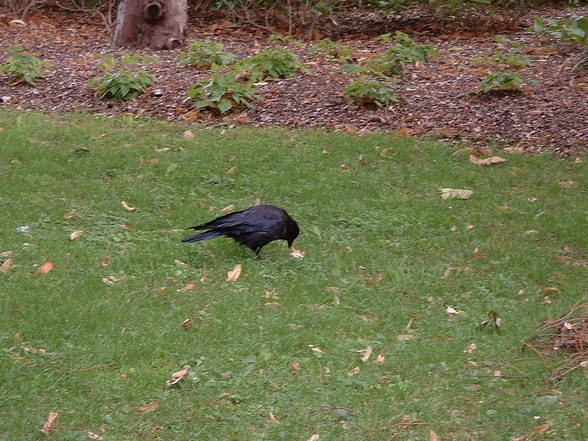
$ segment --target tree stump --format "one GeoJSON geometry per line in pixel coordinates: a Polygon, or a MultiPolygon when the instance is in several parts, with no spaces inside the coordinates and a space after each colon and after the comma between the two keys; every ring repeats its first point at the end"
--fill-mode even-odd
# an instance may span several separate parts
{"type": "Polygon", "coordinates": [[[112,45],[116,47],[140,46],[155,49],[172,49],[183,46],[187,20],[187,0],[123,0],[118,6],[116,25],[112,45]]]}

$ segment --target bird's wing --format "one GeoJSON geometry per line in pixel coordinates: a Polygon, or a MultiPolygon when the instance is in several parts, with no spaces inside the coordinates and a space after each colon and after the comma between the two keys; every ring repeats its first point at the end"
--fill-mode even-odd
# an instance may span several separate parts
{"type": "Polygon", "coordinates": [[[237,231],[240,233],[248,233],[265,231],[272,227],[273,221],[258,216],[254,216],[247,210],[243,210],[225,215],[203,224],[189,228],[197,230],[206,229],[221,231],[227,231],[232,230],[237,231]]]}

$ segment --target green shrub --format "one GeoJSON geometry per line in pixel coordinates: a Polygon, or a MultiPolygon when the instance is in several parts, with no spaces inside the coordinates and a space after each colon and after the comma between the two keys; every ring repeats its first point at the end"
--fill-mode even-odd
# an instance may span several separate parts
{"type": "Polygon", "coordinates": [[[35,85],[37,80],[43,77],[41,70],[44,67],[50,67],[51,63],[47,61],[41,60],[29,53],[24,52],[22,48],[15,48],[13,49],[6,49],[6,52],[14,54],[8,57],[6,64],[0,66],[0,72],[5,72],[12,76],[14,85],[25,82],[31,85],[35,85]]]}
{"type": "Polygon", "coordinates": [[[480,84],[477,89],[478,92],[484,93],[499,92],[499,91],[520,93],[523,90],[521,86],[524,78],[518,73],[510,70],[505,71],[500,71],[494,72],[485,77],[480,84]]]}
{"type": "Polygon", "coordinates": [[[282,43],[290,43],[294,44],[299,47],[303,46],[303,42],[292,37],[280,34],[271,34],[268,38],[268,43],[277,42],[275,41],[282,43]]]}
{"type": "Polygon", "coordinates": [[[98,65],[98,69],[102,71],[105,75],[93,77],[88,84],[96,89],[97,95],[102,99],[108,99],[116,102],[134,99],[138,96],[144,93],[146,89],[152,86],[157,78],[145,71],[136,70],[137,66],[146,65],[155,62],[160,62],[159,58],[152,56],[144,56],[132,54],[122,57],[118,63],[121,67],[135,65],[135,70],[121,69],[113,72],[118,62],[107,55],[103,59],[98,65]]]}
{"type": "Polygon", "coordinates": [[[214,109],[221,113],[224,113],[232,109],[239,108],[243,106],[251,107],[251,101],[259,98],[258,94],[252,86],[251,81],[245,82],[238,79],[235,73],[229,73],[222,75],[218,73],[214,73],[211,78],[192,85],[187,90],[188,96],[195,100],[195,107],[199,109],[204,108],[214,109]]]}
{"type": "Polygon", "coordinates": [[[298,58],[296,54],[286,49],[280,48],[267,48],[255,56],[242,60],[237,66],[237,70],[250,73],[252,80],[259,81],[266,77],[279,78],[289,78],[297,76],[301,72],[308,72],[306,65],[298,58]]]}
{"type": "Polygon", "coordinates": [[[472,65],[484,65],[496,67],[507,66],[514,69],[523,68],[529,66],[530,64],[528,57],[523,54],[523,47],[521,43],[497,35],[496,40],[499,44],[504,46],[509,45],[513,47],[508,51],[500,50],[500,49],[493,52],[483,52],[475,56],[470,63],[472,65]]]}
{"type": "Polygon", "coordinates": [[[348,46],[343,44],[337,43],[327,38],[321,40],[312,46],[309,50],[309,55],[316,55],[317,53],[321,53],[331,58],[338,60],[348,60],[352,58],[353,54],[353,49],[348,46]]]}
{"type": "Polygon", "coordinates": [[[179,57],[179,61],[181,65],[188,65],[200,69],[209,69],[212,65],[225,66],[234,62],[236,58],[236,55],[224,51],[222,44],[214,42],[210,40],[204,40],[191,43],[187,50],[181,53],[179,57]]]}
{"type": "Polygon", "coordinates": [[[569,19],[555,20],[549,20],[545,22],[539,17],[534,17],[534,31],[543,35],[550,35],[558,37],[566,41],[573,41],[581,47],[588,50],[588,17],[582,16],[575,16],[569,19]]]}
{"type": "Polygon", "coordinates": [[[395,103],[399,101],[395,93],[395,85],[392,81],[383,82],[367,77],[359,77],[345,88],[344,93],[348,103],[363,106],[375,105],[381,107],[391,103],[395,103]]]}

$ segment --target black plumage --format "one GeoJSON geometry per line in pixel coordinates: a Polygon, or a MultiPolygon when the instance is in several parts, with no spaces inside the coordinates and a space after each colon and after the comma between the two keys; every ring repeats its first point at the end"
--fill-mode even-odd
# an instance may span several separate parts
{"type": "Polygon", "coordinates": [[[195,230],[209,230],[183,239],[182,242],[195,242],[223,236],[229,237],[251,249],[258,256],[262,247],[275,240],[286,240],[290,248],[299,234],[298,224],[281,208],[269,205],[257,205],[244,210],[227,214],[200,225],[189,227],[195,230]]]}

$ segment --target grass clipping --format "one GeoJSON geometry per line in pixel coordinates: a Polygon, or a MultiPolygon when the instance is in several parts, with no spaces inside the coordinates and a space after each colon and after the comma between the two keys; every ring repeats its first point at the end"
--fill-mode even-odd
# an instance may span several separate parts
{"type": "Polygon", "coordinates": [[[570,311],[555,320],[548,320],[536,330],[536,335],[526,342],[525,346],[530,348],[539,353],[551,352],[556,353],[566,352],[571,356],[560,366],[555,370],[550,380],[556,382],[561,380],[566,374],[580,368],[588,368],[588,300],[584,299],[572,307],[570,311]]]}

